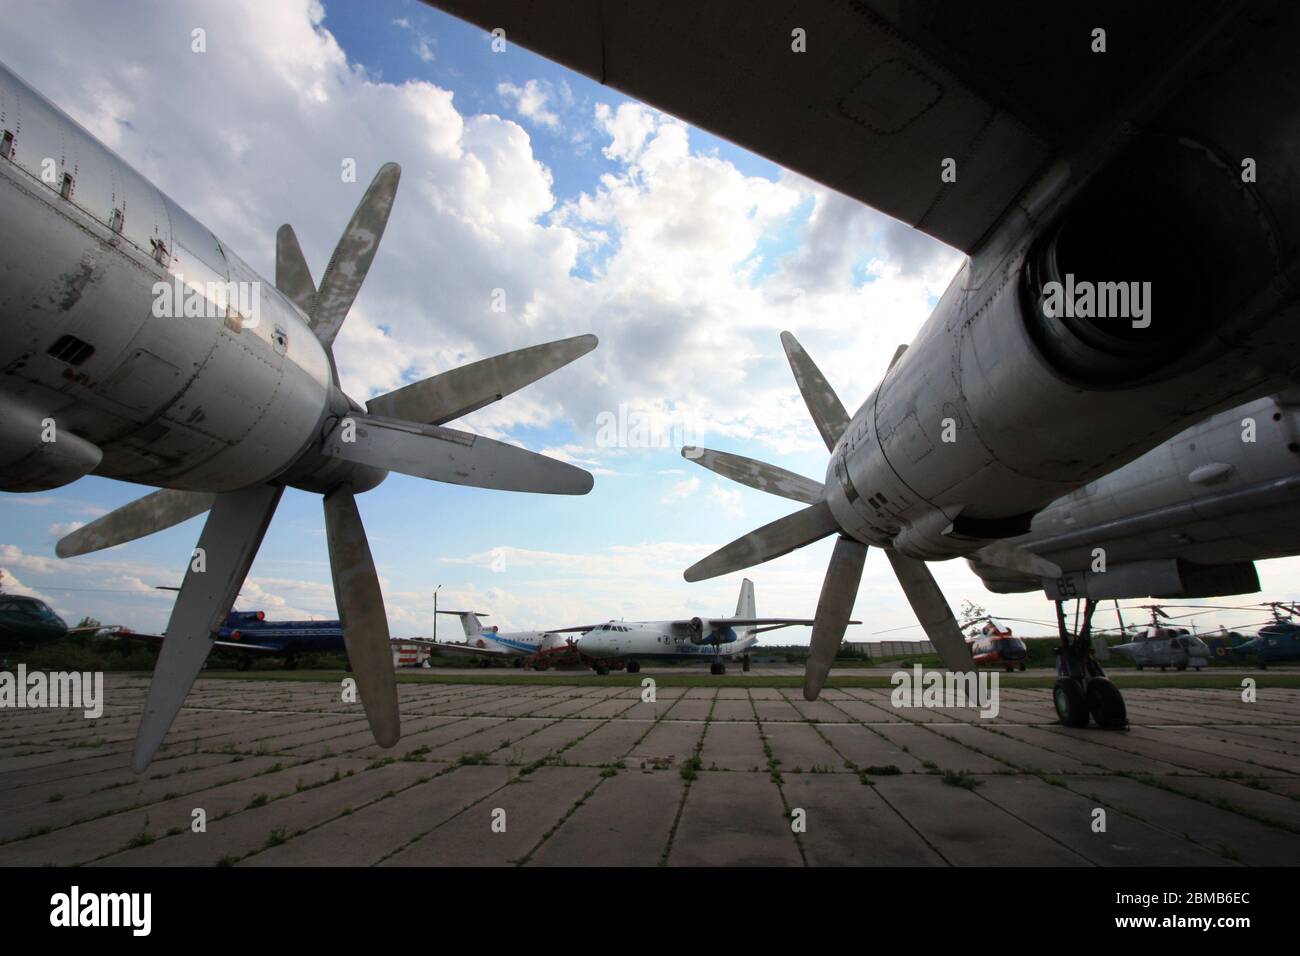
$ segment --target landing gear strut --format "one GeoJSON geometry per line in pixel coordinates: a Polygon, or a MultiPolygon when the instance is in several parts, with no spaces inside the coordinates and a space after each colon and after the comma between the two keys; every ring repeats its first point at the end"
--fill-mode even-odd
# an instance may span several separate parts
{"type": "Polygon", "coordinates": [[[1061,647],[1057,651],[1057,677],[1054,688],[1054,702],[1060,723],[1069,727],[1087,727],[1090,718],[1104,729],[1125,729],[1128,725],[1124,700],[1119,690],[1106,676],[1104,670],[1093,654],[1091,642],[1092,618],[1098,602],[1090,598],[1085,600],[1083,622],[1076,635],[1071,635],[1066,626],[1063,601],[1055,601],[1061,647]]]}
{"type": "Polygon", "coordinates": [[[711,675],[716,676],[720,676],[725,674],[726,668],[721,655],[721,643],[715,643],[715,660],[711,663],[710,670],[711,675]]]}

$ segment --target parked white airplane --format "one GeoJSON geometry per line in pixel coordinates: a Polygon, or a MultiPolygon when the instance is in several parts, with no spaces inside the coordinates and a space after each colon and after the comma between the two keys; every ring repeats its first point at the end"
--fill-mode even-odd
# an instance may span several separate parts
{"type": "Polygon", "coordinates": [[[789,626],[813,626],[813,619],[769,618],[756,617],[753,581],[746,579],[742,582],[735,617],[703,618],[641,622],[612,621],[591,627],[564,629],[584,632],[575,644],[579,657],[599,674],[604,675],[612,668],[625,668],[630,673],[638,673],[641,660],[710,660],[711,674],[725,674],[725,661],[740,658],[744,670],[750,670],[750,651],[761,632],[789,626]]]}
{"type": "Polygon", "coordinates": [[[573,640],[561,633],[549,631],[526,631],[500,632],[497,627],[482,628],[480,620],[481,612],[439,611],[459,618],[465,633],[465,643],[439,642],[413,638],[416,643],[448,652],[480,656],[487,660],[494,658],[511,658],[515,667],[527,664],[537,669],[546,669],[556,657],[571,651],[573,640]]]}
{"type": "Polygon", "coordinates": [[[290,226],[278,230],[275,284],[262,280],[224,243],[58,108],[0,65],[0,315],[0,491],[28,492],[60,487],[90,474],[161,488],[65,536],[55,550],[65,558],[118,545],[210,512],[170,617],[134,748],[132,766],[139,772],[151,762],[212,648],[214,631],[226,620],[286,486],[322,494],[333,583],[349,659],[376,742],[391,747],[401,732],[384,598],[354,496],[380,485],[390,471],[480,488],[583,495],[593,486],[588,472],[515,446],[442,426],[522,388],[590,351],[598,343],[591,334],[535,346],[445,372],[359,404],[341,390],[332,346],[370,268],[395,198],[400,172],[396,164],[382,166],[357,207],[317,287],[290,226]]]}

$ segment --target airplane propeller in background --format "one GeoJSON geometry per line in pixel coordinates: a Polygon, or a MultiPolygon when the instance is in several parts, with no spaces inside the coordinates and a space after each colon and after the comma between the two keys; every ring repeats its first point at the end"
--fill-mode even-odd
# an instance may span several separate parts
{"type": "MultiPolygon", "coordinates": [[[[710,449],[683,447],[682,456],[718,474],[758,490],[799,501],[808,506],[746,534],[693,565],[683,576],[692,583],[763,563],[834,534],[838,535],[820,593],[805,672],[804,695],[809,702],[818,698],[843,639],[861,581],[868,546],[843,531],[827,503],[824,484],[764,462],[710,449]]],[[[925,562],[888,548],[884,550],[912,609],[947,669],[969,669],[972,663],[969,648],[946,599],[925,562]]],[[[792,334],[784,331],[781,338],[792,372],[811,416],[829,452],[833,450],[851,421],[838,396],[792,334]]],[[[1060,576],[1060,569],[1042,558],[1003,542],[994,542],[976,553],[986,563],[1046,576],[1060,576]]],[[[892,370],[907,348],[900,345],[889,365],[892,370]]]]}
{"type": "MultiPolygon", "coordinates": [[[[592,476],[582,469],[511,445],[441,426],[537,381],[597,347],[596,336],[583,335],[510,352],[436,375],[369,400],[365,412],[339,391],[333,344],[370,268],[391,212],[400,175],[398,165],[382,166],[359,203],[316,288],[292,227],[284,224],[277,233],[276,285],[309,317],[311,329],[329,357],[335,387],[323,437],[299,458],[355,464],[356,484],[372,488],[381,471],[396,471],[422,478],[477,487],[540,493],[582,495],[592,489],[592,476]]],[[[141,772],[154,757],[209,655],[215,633],[231,609],[281,497],[285,484],[275,481],[221,494],[164,489],[128,504],[65,536],[55,548],[60,558],[83,554],[137,539],[211,510],[199,539],[206,567],[188,568],[168,624],[137,737],[132,764],[141,772]]],[[[397,692],[382,590],[356,502],[357,490],[344,469],[339,483],[324,492],[324,516],[333,585],[349,659],[371,730],[380,746],[393,746],[401,736],[397,692]]]]}

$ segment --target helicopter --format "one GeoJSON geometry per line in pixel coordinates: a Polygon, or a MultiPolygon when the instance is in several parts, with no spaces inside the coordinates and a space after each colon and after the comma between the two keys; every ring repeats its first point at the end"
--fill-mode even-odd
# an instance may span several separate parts
{"type": "Polygon", "coordinates": [[[1182,672],[1190,666],[1197,671],[1210,664],[1211,652],[1206,643],[1186,628],[1164,625],[1161,621],[1170,621],[1170,617],[1160,605],[1144,605],[1140,607],[1151,612],[1151,623],[1137,631],[1132,641],[1109,648],[1130,659],[1139,671],[1148,666],[1159,667],[1162,672],[1171,666],[1182,672]]]}
{"type": "Polygon", "coordinates": [[[1293,603],[1269,602],[1265,605],[1272,610],[1274,621],[1260,628],[1257,636],[1227,648],[1228,653],[1238,657],[1253,657],[1260,667],[1267,668],[1269,663],[1291,662],[1300,660],[1300,627],[1293,619],[1293,615],[1300,615],[1300,609],[1293,603]]]}

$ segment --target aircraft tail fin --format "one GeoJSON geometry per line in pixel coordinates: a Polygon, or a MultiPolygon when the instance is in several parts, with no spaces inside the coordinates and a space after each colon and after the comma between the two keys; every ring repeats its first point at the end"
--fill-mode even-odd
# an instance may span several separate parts
{"type": "Polygon", "coordinates": [[[483,616],[482,612],[464,611],[449,611],[438,610],[438,614],[452,615],[459,618],[465,633],[466,639],[471,641],[479,636],[483,632],[478,617],[483,616]]]}
{"type": "Polygon", "coordinates": [[[736,618],[753,618],[757,617],[754,593],[754,585],[751,579],[746,578],[742,581],[736,611],[736,618]]]}

